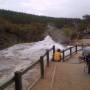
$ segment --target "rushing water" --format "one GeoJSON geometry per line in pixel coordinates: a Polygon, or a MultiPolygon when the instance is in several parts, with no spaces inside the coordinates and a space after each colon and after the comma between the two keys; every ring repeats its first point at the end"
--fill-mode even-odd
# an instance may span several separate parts
{"type": "MultiPolygon", "coordinates": [[[[67,47],[65,47],[62,45],[58,43],[55,42],[55,40],[54,42],[50,36],[46,36],[48,37],[45,37],[45,39],[41,41],[31,43],[27,43],[17,44],[11,47],[0,51],[0,83],[2,83],[2,81],[8,79],[8,78],[13,76],[14,72],[21,69],[25,69],[28,65],[29,66],[40,58],[40,56],[44,54],[48,48],[49,49],[52,48],[52,47],[54,44],[56,49],[60,48],[62,50],[66,48],[67,47]]],[[[24,84],[23,82],[24,86],[23,84],[24,88],[23,86],[24,89],[22,90],[28,90],[26,89],[33,81],[37,80],[35,79],[40,77],[40,67],[38,67],[39,65],[36,66],[36,67],[31,70],[25,75],[23,77],[24,79],[23,80],[24,84]]],[[[70,53],[70,49],[69,51],[67,51],[66,50],[65,55],[68,55],[70,53]]],[[[50,58],[52,58],[52,51],[50,54],[50,58]]],[[[5,90],[12,90],[9,88],[7,89],[5,90]]],[[[46,61],[46,59],[44,57],[44,61],[46,61]]],[[[44,67],[46,64],[46,62],[45,63],[44,67]]],[[[72,50],[75,51],[75,49],[72,50]]]]}
{"type": "Polygon", "coordinates": [[[63,45],[61,45],[52,40],[53,39],[49,36],[48,36],[44,38],[44,40],[36,42],[30,43],[25,43],[17,44],[11,47],[0,51],[0,77],[2,80],[0,80],[1,82],[4,78],[5,80],[5,77],[7,77],[14,74],[13,73],[13,72],[22,68],[25,68],[26,67],[40,58],[40,56],[44,54],[46,51],[46,49],[50,49],[54,44],[57,50],[57,48],[60,48],[61,50],[64,49],[63,45]]]}

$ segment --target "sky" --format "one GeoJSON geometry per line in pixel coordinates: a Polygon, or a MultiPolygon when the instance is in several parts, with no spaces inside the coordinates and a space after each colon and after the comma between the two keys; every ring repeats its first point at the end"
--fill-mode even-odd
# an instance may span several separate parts
{"type": "Polygon", "coordinates": [[[83,15],[90,14],[90,0],[0,0],[0,9],[4,9],[11,10],[15,11],[28,13],[38,15],[46,16],[57,17],[76,18],[81,18],[83,15]]]}

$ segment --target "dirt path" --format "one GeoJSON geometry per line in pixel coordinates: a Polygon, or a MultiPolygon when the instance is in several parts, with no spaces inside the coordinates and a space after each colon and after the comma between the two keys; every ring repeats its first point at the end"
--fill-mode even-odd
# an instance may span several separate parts
{"type": "Polygon", "coordinates": [[[69,61],[63,63],[57,62],[52,62],[52,63],[49,68],[49,69],[46,70],[46,72],[45,79],[39,81],[31,90],[90,90],[90,74],[89,76],[87,72],[84,72],[84,63],[79,63],[78,57],[80,53],[79,53],[76,55],[72,56],[71,60],[70,58],[69,61]]]}

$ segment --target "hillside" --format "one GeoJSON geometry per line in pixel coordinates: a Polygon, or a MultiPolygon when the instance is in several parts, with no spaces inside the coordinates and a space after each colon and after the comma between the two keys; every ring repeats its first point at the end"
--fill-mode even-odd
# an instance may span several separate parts
{"type": "Polygon", "coordinates": [[[82,20],[78,18],[56,18],[52,17],[40,16],[24,13],[12,11],[6,10],[0,10],[0,49],[6,48],[13,45],[17,43],[24,43],[37,41],[41,40],[48,34],[50,34],[53,38],[55,40],[60,42],[62,42],[58,40],[63,39],[63,42],[64,44],[66,40],[67,42],[75,38],[77,38],[78,35],[79,37],[79,31],[83,30],[85,29],[84,25],[85,26],[82,22],[82,20]],[[49,25],[55,29],[51,30],[50,30],[51,28],[47,26],[49,25]],[[54,34],[57,33],[56,35],[54,34]],[[83,24],[83,28],[82,26],[83,24]],[[78,25],[78,29],[77,27],[78,25]]]}

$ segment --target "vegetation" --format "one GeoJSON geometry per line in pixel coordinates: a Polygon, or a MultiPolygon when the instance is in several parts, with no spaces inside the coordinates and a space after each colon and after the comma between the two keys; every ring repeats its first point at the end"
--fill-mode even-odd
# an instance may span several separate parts
{"type": "Polygon", "coordinates": [[[44,35],[43,35],[47,28],[48,23],[49,24],[53,24],[54,26],[55,27],[59,29],[60,30],[62,29],[66,36],[70,38],[71,40],[77,38],[79,34],[79,32],[81,32],[85,30],[90,23],[90,16],[88,15],[84,16],[84,19],[80,20],[82,19],[76,18],[57,18],[41,16],[38,16],[30,14],[23,13],[17,12],[6,10],[0,10],[0,49],[2,49],[17,43],[26,42],[32,42],[36,41],[41,40],[43,39],[44,35]]]}
{"type": "MultiPolygon", "coordinates": [[[[9,20],[5,18],[0,16],[0,49],[2,49],[11,45],[22,42],[30,42],[40,40],[43,38],[43,35],[42,35],[44,31],[46,26],[45,25],[44,23],[39,22],[35,22],[27,23],[27,21],[24,25],[21,21],[21,23],[13,22],[13,24],[11,20],[10,22],[11,19],[9,20]]],[[[18,20],[19,22],[19,19],[18,20]]]]}

